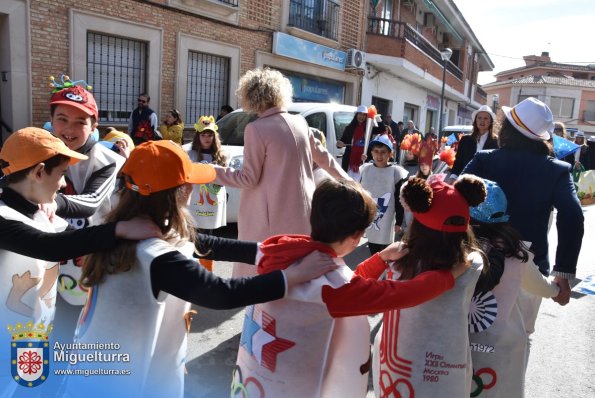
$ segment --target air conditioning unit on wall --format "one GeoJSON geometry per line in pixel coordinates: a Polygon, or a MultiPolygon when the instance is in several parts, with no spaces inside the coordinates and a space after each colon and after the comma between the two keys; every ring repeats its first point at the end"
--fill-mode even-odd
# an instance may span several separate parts
{"type": "Polygon", "coordinates": [[[362,70],[365,69],[365,52],[355,49],[349,49],[347,53],[346,68],[349,69],[358,69],[362,70]]]}

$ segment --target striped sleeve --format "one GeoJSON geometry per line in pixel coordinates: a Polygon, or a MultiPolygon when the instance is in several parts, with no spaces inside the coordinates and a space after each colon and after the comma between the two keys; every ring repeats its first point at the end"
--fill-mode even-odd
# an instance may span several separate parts
{"type": "Polygon", "coordinates": [[[86,183],[82,192],[77,195],[71,195],[59,194],[56,198],[56,202],[58,206],[57,214],[61,217],[68,218],[84,218],[92,216],[97,210],[103,202],[112,192],[115,186],[117,174],[117,166],[115,162],[104,166],[92,173],[86,183]]]}

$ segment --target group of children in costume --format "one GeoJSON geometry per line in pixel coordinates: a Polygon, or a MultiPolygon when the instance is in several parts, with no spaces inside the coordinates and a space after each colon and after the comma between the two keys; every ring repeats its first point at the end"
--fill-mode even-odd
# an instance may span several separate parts
{"type": "MultiPolygon", "coordinates": [[[[92,95],[83,87],[72,85],[54,93],[50,104],[55,137],[44,130],[29,128],[13,133],[0,151],[0,163],[6,184],[0,197],[0,256],[12,264],[0,270],[12,285],[1,309],[3,321],[49,325],[52,321],[59,282],[57,261],[90,253],[82,267],[61,268],[74,282],[63,288],[73,302],[85,302],[73,338],[76,343],[119,343],[121,352],[129,354],[130,362],[102,364],[111,369],[131,368],[133,374],[110,379],[70,377],[59,393],[69,397],[91,391],[94,396],[182,397],[189,308],[191,302],[213,308],[247,307],[231,396],[309,396],[314,397],[365,396],[369,371],[373,367],[376,396],[522,396],[523,370],[509,367],[512,358],[526,358],[527,337],[516,300],[521,287],[546,297],[557,295],[557,289],[536,273],[525,246],[506,225],[506,202],[498,185],[465,175],[451,185],[438,178],[412,178],[403,183],[404,173],[388,163],[393,145],[381,136],[369,143],[374,162],[361,168],[362,186],[352,181],[325,180],[316,189],[312,205],[310,236],[275,236],[259,244],[203,237],[203,247],[217,258],[257,264],[258,277],[222,280],[202,267],[192,258],[198,246],[192,207],[201,201],[214,205],[222,187],[198,188],[216,179],[211,163],[224,164],[213,118],[203,116],[195,126],[198,138],[186,149],[170,141],[150,141],[137,146],[126,161],[89,138],[97,123],[97,108],[92,95]],[[393,219],[389,212],[400,201],[413,218],[403,242],[392,243],[394,232],[372,239],[379,247],[352,272],[341,259],[357,247],[363,234],[393,219]],[[476,293],[476,283],[489,266],[484,253],[499,253],[504,267],[498,282],[476,293]],[[377,336],[371,361],[367,314],[384,313],[383,327],[377,336]],[[84,219],[85,230],[54,233],[65,227],[59,216],[84,219]],[[112,206],[111,200],[118,170],[124,184],[112,206]],[[72,184],[68,195],[55,195],[65,185],[64,174],[72,184]],[[388,270],[387,280],[378,280],[388,270]]],[[[18,385],[3,370],[0,387],[9,397],[18,385]]],[[[97,364],[81,361],[73,369],[94,368],[97,364]]]]}

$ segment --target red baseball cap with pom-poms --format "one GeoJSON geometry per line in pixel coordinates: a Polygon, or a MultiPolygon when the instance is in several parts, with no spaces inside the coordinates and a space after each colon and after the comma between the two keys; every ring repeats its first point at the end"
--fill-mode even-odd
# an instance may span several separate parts
{"type": "Polygon", "coordinates": [[[96,122],[98,119],[98,108],[94,97],[90,91],[91,87],[84,80],[76,81],[71,81],[68,76],[62,75],[61,81],[57,81],[52,75],[50,78],[51,82],[49,86],[53,88],[49,106],[58,105],[65,105],[73,107],[83,111],[89,116],[94,117],[96,122]]]}
{"type": "Polygon", "coordinates": [[[423,225],[433,230],[444,232],[465,232],[469,224],[470,216],[469,206],[475,206],[485,200],[485,185],[482,180],[476,177],[465,176],[465,180],[456,182],[457,187],[446,183],[441,179],[437,178],[431,181],[415,178],[411,179],[403,188],[401,196],[411,210],[414,218],[423,225]]]}
{"type": "Polygon", "coordinates": [[[421,213],[413,212],[414,218],[422,224],[427,227],[434,230],[446,232],[466,232],[470,217],[469,205],[465,199],[453,186],[441,181],[437,181],[430,184],[433,192],[432,204],[428,212],[421,213]],[[455,225],[447,224],[447,220],[455,216],[463,217],[465,221],[463,225],[455,225]]]}

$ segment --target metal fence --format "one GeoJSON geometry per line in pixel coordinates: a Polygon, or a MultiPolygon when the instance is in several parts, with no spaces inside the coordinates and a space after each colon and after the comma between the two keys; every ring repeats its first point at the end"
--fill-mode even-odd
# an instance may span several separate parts
{"type": "Polygon", "coordinates": [[[289,22],[288,25],[325,37],[335,40],[339,39],[338,38],[339,16],[340,8],[339,4],[329,0],[290,0],[289,22]]]}
{"type": "MultiPolygon", "coordinates": [[[[87,32],[87,83],[93,87],[92,92],[96,100],[99,112],[99,120],[103,123],[118,123],[127,122],[131,111],[137,107],[137,96],[146,90],[147,42],[124,38],[93,32],[87,32]]],[[[73,81],[80,77],[72,76],[73,81]]]]}
{"type": "MultiPolygon", "coordinates": [[[[414,45],[431,58],[443,66],[440,50],[430,42],[412,27],[408,24],[404,22],[393,20],[374,17],[368,17],[368,23],[367,32],[369,33],[392,37],[398,39],[405,39],[414,45]]],[[[463,73],[452,61],[447,61],[447,70],[452,74],[459,79],[463,79],[463,73]]]]}
{"type": "Polygon", "coordinates": [[[222,105],[228,104],[229,100],[230,61],[229,58],[219,56],[211,54],[190,51],[188,58],[188,68],[186,102],[186,111],[183,117],[186,124],[192,124],[196,122],[201,115],[210,115],[217,116],[219,110],[222,105]]]}

